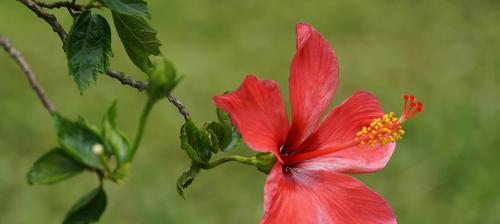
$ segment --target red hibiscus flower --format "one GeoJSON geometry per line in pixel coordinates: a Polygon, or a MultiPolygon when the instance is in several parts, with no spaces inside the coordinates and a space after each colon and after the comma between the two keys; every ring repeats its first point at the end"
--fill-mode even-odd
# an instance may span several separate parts
{"type": "Polygon", "coordinates": [[[267,177],[265,191],[264,214],[261,223],[326,223],[357,224],[364,223],[377,224],[396,223],[395,217],[388,204],[383,198],[356,179],[345,174],[375,172],[385,167],[395,148],[395,141],[400,140],[404,132],[401,127],[401,123],[422,110],[422,102],[416,102],[414,96],[405,96],[405,106],[401,118],[396,118],[393,113],[384,114],[376,98],[368,92],[358,91],[327,114],[321,123],[321,117],[330,104],[338,83],[338,63],[332,48],[316,30],[307,24],[300,23],[296,27],[296,45],[297,51],[292,61],[289,82],[292,121],[289,125],[280,89],[273,80],[259,80],[253,75],[247,75],[239,90],[212,98],[215,104],[228,113],[248,146],[257,152],[271,152],[276,156],[277,161],[267,177]]]}

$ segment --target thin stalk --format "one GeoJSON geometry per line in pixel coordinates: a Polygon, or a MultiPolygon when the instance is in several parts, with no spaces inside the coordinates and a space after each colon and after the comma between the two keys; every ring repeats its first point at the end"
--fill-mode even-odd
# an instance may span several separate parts
{"type": "Polygon", "coordinates": [[[154,101],[148,99],[147,103],[146,104],[143,109],[139,122],[137,130],[137,132],[133,146],[126,161],[129,162],[132,160],[141,142],[146,124],[150,113],[155,103],[154,101]]]}
{"type": "Polygon", "coordinates": [[[204,164],[203,167],[205,169],[211,169],[216,167],[227,162],[234,161],[244,164],[255,166],[256,165],[256,161],[255,157],[246,157],[237,155],[234,155],[230,156],[224,157],[214,162],[208,163],[209,164],[204,164]]]}

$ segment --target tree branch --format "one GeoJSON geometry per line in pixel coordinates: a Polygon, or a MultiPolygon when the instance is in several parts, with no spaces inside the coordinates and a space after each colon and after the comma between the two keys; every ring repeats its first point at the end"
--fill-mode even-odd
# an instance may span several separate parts
{"type": "Polygon", "coordinates": [[[185,121],[188,121],[190,117],[190,115],[188,111],[187,111],[185,107],[176,96],[169,93],[167,95],[167,99],[178,109],[179,113],[183,116],[185,121]]]}
{"type": "Polygon", "coordinates": [[[132,87],[138,90],[139,91],[143,91],[145,90],[147,86],[147,82],[139,81],[133,79],[132,77],[128,76],[127,76],[122,72],[115,71],[109,68],[108,68],[106,72],[106,76],[107,75],[118,80],[119,81],[124,85],[127,85],[132,87]]]}
{"type": "Polygon", "coordinates": [[[57,33],[64,44],[67,34],[63,27],[61,25],[57,20],[57,19],[54,15],[44,12],[43,9],[34,2],[30,0],[16,0],[23,4],[32,11],[39,17],[41,18],[45,21],[52,27],[53,31],[57,33]]]}
{"type": "Polygon", "coordinates": [[[56,110],[54,104],[50,101],[46,95],[44,90],[37,80],[35,74],[30,67],[26,60],[22,57],[20,52],[14,48],[7,38],[3,37],[0,33],[0,44],[3,48],[17,63],[21,68],[24,73],[25,73],[32,88],[36,93],[39,99],[42,103],[44,107],[48,110],[50,114],[54,114],[56,110]]]}
{"type": "MultiPolygon", "coordinates": [[[[144,91],[147,87],[147,82],[139,81],[135,80],[131,77],[126,75],[122,72],[115,71],[108,68],[106,72],[106,75],[116,79],[122,83],[123,85],[127,85],[132,87],[138,90],[139,91],[144,91]]],[[[177,108],[179,112],[183,117],[186,122],[190,117],[190,114],[180,100],[174,95],[170,93],[169,92],[166,96],[169,102],[170,102],[177,108]]]]}
{"type": "MultiPolygon", "coordinates": [[[[65,30],[57,20],[57,19],[54,15],[47,13],[36,3],[31,0],[16,0],[23,4],[29,9],[46,21],[59,36],[64,45],[67,34],[65,30]]],[[[135,80],[129,76],[127,76],[122,72],[115,71],[109,68],[106,70],[106,75],[118,80],[124,85],[130,86],[140,91],[144,91],[147,87],[147,83],[142,81],[135,80]]],[[[178,110],[185,120],[189,119],[190,115],[183,104],[182,104],[178,98],[170,93],[167,93],[167,98],[178,110]]]]}
{"type": "Polygon", "coordinates": [[[66,8],[76,11],[82,11],[84,8],[84,6],[80,4],[77,4],[71,1],[61,1],[49,3],[47,3],[39,1],[34,1],[36,5],[40,6],[40,7],[49,9],[66,8]]]}

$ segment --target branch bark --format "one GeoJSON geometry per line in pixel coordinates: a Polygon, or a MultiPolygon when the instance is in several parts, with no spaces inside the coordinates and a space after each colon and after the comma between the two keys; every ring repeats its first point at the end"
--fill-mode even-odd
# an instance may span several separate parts
{"type": "Polygon", "coordinates": [[[50,114],[54,114],[56,111],[54,104],[50,101],[41,85],[37,82],[36,76],[25,59],[21,55],[19,51],[13,47],[9,40],[0,34],[0,44],[3,48],[10,56],[14,60],[15,60],[27,77],[30,85],[37,95],[39,99],[50,114]]]}
{"type": "Polygon", "coordinates": [[[63,43],[65,41],[67,34],[63,27],[61,25],[57,20],[57,19],[54,15],[44,12],[44,10],[34,2],[30,0],[17,0],[23,4],[32,11],[39,17],[43,19],[45,21],[52,27],[53,31],[57,33],[63,43]]]}
{"type": "Polygon", "coordinates": [[[43,8],[52,9],[63,8],[67,8],[76,11],[82,11],[84,8],[84,6],[80,4],[77,4],[71,1],[61,1],[48,3],[39,1],[34,1],[37,5],[43,8]]]}
{"type": "Polygon", "coordinates": [[[169,93],[167,95],[167,99],[177,108],[179,112],[183,117],[185,121],[188,121],[190,119],[190,115],[188,111],[187,111],[185,107],[176,96],[169,93]]]}
{"type": "Polygon", "coordinates": [[[128,76],[127,76],[122,72],[115,71],[109,68],[108,68],[106,72],[106,76],[107,75],[118,80],[119,81],[124,85],[127,85],[132,87],[138,90],[139,91],[143,91],[147,88],[147,84],[146,82],[134,80],[132,77],[128,76]]]}

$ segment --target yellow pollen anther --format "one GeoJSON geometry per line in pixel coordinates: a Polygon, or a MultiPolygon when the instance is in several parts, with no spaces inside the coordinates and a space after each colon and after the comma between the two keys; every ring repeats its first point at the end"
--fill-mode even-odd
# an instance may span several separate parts
{"type": "Polygon", "coordinates": [[[401,139],[405,132],[402,128],[398,123],[399,118],[395,116],[393,112],[389,112],[391,113],[385,114],[379,118],[374,119],[369,125],[364,127],[359,131],[355,135],[354,141],[359,142],[360,145],[364,145],[367,144],[373,147],[376,145],[385,145],[397,141],[401,139]]]}

